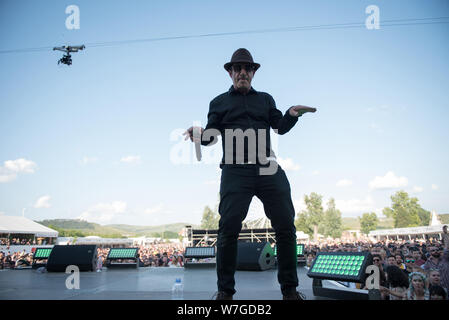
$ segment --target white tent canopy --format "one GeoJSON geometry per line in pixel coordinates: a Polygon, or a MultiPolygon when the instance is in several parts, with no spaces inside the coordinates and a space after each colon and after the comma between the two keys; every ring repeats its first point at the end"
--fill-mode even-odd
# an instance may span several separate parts
{"type": "Polygon", "coordinates": [[[442,230],[443,224],[439,225],[428,226],[412,227],[403,228],[387,229],[383,229],[371,231],[369,232],[369,236],[375,237],[382,236],[390,236],[394,237],[395,236],[418,235],[434,234],[435,235],[443,232],[442,230]]]}
{"type": "Polygon", "coordinates": [[[108,245],[126,245],[131,246],[133,245],[133,241],[132,239],[122,238],[103,238],[96,236],[87,236],[89,237],[85,237],[77,238],[75,243],[73,244],[87,244],[108,245]]]}
{"type": "Polygon", "coordinates": [[[58,232],[54,230],[42,225],[27,218],[18,216],[10,216],[0,215],[0,233],[9,234],[33,234],[37,237],[58,237],[58,232]]]}

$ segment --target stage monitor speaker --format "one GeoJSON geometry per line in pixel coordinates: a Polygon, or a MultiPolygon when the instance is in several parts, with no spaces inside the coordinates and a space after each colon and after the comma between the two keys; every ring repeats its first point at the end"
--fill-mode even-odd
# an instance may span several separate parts
{"type": "Polygon", "coordinates": [[[55,245],[52,250],[47,262],[47,271],[52,272],[65,272],[66,268],[70,265],[77,265],[80,271],[95,271],[97,262],[97,245],[55,245]]]}
{"type": "Polygon", "coordinates": [[[274,267],[275,263],[275,259],[273,250],[268,242],[246,242],[238,241],[237,270],[244,270],[261,271],[270,269],[274,267]]]}

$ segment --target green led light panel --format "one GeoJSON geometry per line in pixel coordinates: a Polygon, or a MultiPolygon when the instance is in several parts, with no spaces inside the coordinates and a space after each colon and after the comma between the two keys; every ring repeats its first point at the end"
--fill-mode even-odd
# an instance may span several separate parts
{"type": "Polygon", "coordinates": [[[48,259],[52,250],[52,248],[36,248],[35,252],[33,257],[36,259],[38,258],[43,259],[48,259]]]}
{"type": "MultiPolygon", "coordinates": [[[[296,250],[297,256],[302,255],[304,255],[304,244],[297,244],[296,250]]],[[[277,256],[277,246],[275,246],[274,249],[274,256],[277,256]]]]}
{"type": "Polygon", "coordinates": [[[135,258],[137,254],[138,248],[111,248],[108,255],[108,259],[131,259],[135,258]]]}
{"type": "Polygon", "coordinates": [[[185,253],[185,257],[214,257],[215,255],[215,248],[213,247],[187,247],[185,253]]]}
{"type": "Polygon", "coordinates": [[[335,252],[330,253],[328,252],[318,253],[308,273],[308,277],[348,281],[361,282],[365,276],[365,270],[370,260],[371,255],[368,253],[357,253],[335,252]]]}
{"type": "Polygon", "coordinates": [[[357,276],[361,270],[362,265],[365,257],[360,255],[360,256],[329,255],[322,255],[318,257],[318,258],[312,269],[312,272],[333,275],[344,275],[357,276]]]}

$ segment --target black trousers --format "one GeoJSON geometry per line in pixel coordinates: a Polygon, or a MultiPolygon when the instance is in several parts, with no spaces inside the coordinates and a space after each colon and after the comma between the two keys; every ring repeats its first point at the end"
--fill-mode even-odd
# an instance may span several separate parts
{"type": "Polygon", "coordinates": [[[296,229],[294,225],[295,214],[291,196],[290,185],[283,169],[279,165],[276,173],[272,175],[259,175],[260,165],[224,165],[222,168],[219,211],[220,216],[216,255],[217,271],[217,280],[218,290],[231,294],[235,294],[235,275],[237,260],[237,240],[242,227],[242,223],[246,216],[253,196],[257,196],[263,204],[266,216],[270,219],[271,224],[275,231],[276,237],[278,268],[278,279],[283,293],[295,291],[298,284],[296,246],[296,229]]]}

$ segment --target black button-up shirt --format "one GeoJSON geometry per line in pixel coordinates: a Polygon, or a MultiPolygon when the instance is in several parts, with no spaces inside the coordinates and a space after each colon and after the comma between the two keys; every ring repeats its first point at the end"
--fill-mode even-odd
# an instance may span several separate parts
{"type": "MultiPolygon", "coordinates": [[[[287,110],[284,115],[276,107],[273,97],[267,93],[263,92],[258,92],[251,87],[250,91],[245,95],[236,90],[233,85],[229,90],[213,99],[210,103],[208,115],[208,122],[205,130],[211,129],[215,129],[219,131],[222,137],[222,142],[223,156],[220,167],[224,164],[229,164],[232,156],[232,163],[235,164],[253,162],[254,158],[257,163],[266,164],[266,157],[275,157],[274,153],[271,148],[270,137],[270,127],[276,130],[278,134],[282,135],[288,132],[298,121],[298,117],[291,116],[287,110]],[[248,133],[241,141],[243,148],[239,146],[238,138],[229,133],[237,134],[239,130],[234,131],[239,128],[243,134],[248,133]],[[255,139],[248,139],[250,131],[254,132],[255,139]],[[260,150],[259,157],[259,143],[264,150],[260,150]],[[250,140],[252,147],[247,144],[250,140]],[[265,139],[265,146],[262,144],[265,139]]],[[[217,142],[217,138],[215,134],[209,139],[203,134],[201,144],[205,146],[212,145],[217,142]]]]}

